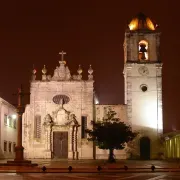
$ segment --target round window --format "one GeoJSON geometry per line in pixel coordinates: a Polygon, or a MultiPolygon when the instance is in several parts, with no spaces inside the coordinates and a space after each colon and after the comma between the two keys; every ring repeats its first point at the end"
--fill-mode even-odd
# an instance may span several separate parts
{"type": "Polygon", "coordinates": [[[56,104],[62,104],[60,103],[66,104],[70,101],[69,97],[65,95],[57,95],[53,97],[53,102],[56,104]]]}
{"type": "Polygon", "coordinates": [[[144,84],[140,86],[141,90],[144,92],[146,92],[148,88],[146,87],[148,86],[144,84]]]}

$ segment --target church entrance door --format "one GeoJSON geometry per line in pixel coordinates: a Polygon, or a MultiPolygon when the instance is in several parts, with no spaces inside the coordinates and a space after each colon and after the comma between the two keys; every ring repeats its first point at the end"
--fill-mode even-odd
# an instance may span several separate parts
{"type": "Polygon", "coordinates": [[[142,137],[140,140],[140,158],[143,160],[149,160],[150,158],[150,139],[147,137],[142,137]]]}
{"type": "Polygon", "coordinates": [[[53,152],[54,156],[52,157],[57,158],[68,158],[68,132],[53,132],[53,152]]]}

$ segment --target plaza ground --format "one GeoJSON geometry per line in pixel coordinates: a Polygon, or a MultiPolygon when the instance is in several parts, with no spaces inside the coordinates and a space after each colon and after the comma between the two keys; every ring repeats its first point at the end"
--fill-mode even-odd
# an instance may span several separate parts
{"type": "Polygon", "coordinates": [[[154,165],[155,167],[155,171],[158,172],[179,172],[180,170],[180,161],[176,160],[177,161],[167,161],[163,160],[161,161],[151,160],[147,161],[133,160],[117,160],[116,163],[108,163],[107,160],[66,160],[54,159],[50,160],[46,159],[31,159],[32,163],[36,163],[39,165],[34,167],[22,166],[6,166],[6,164],[7,160],[0,160],[0,172],[5,172],[9,171],[14,172],[20,171],[18,172],[42,172],[42,168],[44,165],[47,169],[46,172],[69,172],[68,169],[69,166],[72,166],[72,172],[92,172],[94,173],[98,171],[97,168],[99,165],[102,169],[100,170],[103,172],[125,172],[124,166],[128,166],[128,172],[151,172],[151,166],[154,165]]]}
{"type": "Polygon", "coordinates": [[[34,163],[38,163],[38,166],[35,167],[7,166],[2,165],[8,160],[0,160],[1,165],[0,168],[0,180],[33,180],[41,179],[42,180],[54,180],[58,179],[69,180],[73,178],[75,180],[81,179],[82,180],[88,180],[92,179],[97,180],[108,180],[112,179],[119,180],[127,180],[125,179],[132,180],[180,180],[180,161],[157,161],[153,160],[149,161],[124,160],[117,160],[117,162],[111,164],[107,163],[107,160],[63,160],[55,159],[51,160],[43,159],[35,159],[31,161],[34,163]],[[152,164],[156,167],[154,173],[151,169],[152,164]],[[97,170],[97,166],[101,166],[103,170],[99,171],[97,170]],[[43,165],[48,169],[44,172],[42,170],[43,165]],[[70,165],[73,168],[71,172],[69,172],[68,168],[70,165]],[[128,166],[128,170],[124,170],[124,165],[128,166]]]}
{"type": "Polygon", "coordinates": [[[120,180],[164,180],[179,180],[180,178],[180,173],[136,173],[128,173],[124,174],[120,173],[119,174],[113,173],[102,173],[98,174],[84,173],[77,174],[69,173],[17,173],[0,173],[0,179],[5,180],[3,179],[10,180],[39,180],[37,179],[46,180],[57,180],[61,179],[65,180],[69,180],[73,178],[75,180],[113,180],[111,179],[120,180]]]}

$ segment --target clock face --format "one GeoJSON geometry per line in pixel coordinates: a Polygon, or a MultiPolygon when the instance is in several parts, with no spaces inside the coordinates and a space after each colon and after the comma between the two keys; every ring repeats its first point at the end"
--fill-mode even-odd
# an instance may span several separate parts
{"type": "Polygon", "coordinates": [[[142,75],[148,75],[149,73],[149,71],[147,67],[145,66],[141,66],[138,70],[138,72],[142,75]]]}

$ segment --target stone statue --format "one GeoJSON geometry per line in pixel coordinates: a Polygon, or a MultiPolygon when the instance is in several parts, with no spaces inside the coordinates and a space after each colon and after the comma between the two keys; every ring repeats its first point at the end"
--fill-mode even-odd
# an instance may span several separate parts
{"type": "Polygon", "coordinates": [[[69,69],[67,65],[66,68],[66,75],[65,79],[68,80],[72,79],[71,78],[70,70],[69,69]]]}
{"type": "Polygon", "coordinates": [[[58,65],[54,71],[54,74],[52,78],[52,80],[58,80],[59,79],[58,70],[58,65]]]}
{"type": "Polygon", "coordinates": [[[44,119],[44,125],[49,125],[53,124],[53,120],[50,114],[47,114],[44,119]]]}
{"type": "Polygon", "coordinates": [[[66,125],[72,125],[79,126],[79,124],[76,118],[75,114],[71,114],[70,116],[70,120],[69,118],[68,122],[66,122],[66,125]]]}
{"type": "Polygon", "coordinates": [[[64,61],[59,61],[60,65],[58,73],[59,77],[59,80],[65,80],[66,74],[66,70],[64,61]]]}

